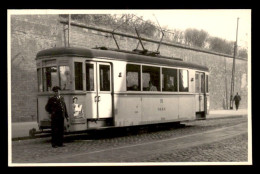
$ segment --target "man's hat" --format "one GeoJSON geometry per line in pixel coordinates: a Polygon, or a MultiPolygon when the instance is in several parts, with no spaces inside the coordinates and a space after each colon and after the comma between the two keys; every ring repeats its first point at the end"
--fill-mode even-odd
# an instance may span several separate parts
{"type": "Polygon", "coordinates": [[[58,86],[54,86],[52,89],[53,92],[58,92],[56,91],[60,90],[62,89],[58,86]]]}

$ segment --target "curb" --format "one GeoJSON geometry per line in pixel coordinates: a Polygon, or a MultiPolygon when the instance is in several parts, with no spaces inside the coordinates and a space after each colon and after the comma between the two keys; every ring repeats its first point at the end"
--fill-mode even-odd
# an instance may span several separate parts
{"type": "Polygon", "coordinates": [[[207,118],[204,120],[209,120],[222,119],[234,118],[241,117],[247,117],[247,114],[243,114],[239,115],[235,115],[223,116],[224,117],[221,116],[217,117],[207,118]]]}
{"type": "Polygon", "coordinates": [[[26,140],[33,139],[42,138],[49,137],[52,135],[50,134],[40,134],[42,135],[33,136],[35,137],[28,136],[18,137],[12,138],[12,141],[26,140]]]}

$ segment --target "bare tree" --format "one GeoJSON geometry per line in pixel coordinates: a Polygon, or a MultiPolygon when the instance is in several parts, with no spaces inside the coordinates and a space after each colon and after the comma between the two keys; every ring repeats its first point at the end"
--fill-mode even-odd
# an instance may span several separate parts
{"type": "Polygon", "coordinates": [[[173,37],[173,41],[177,43],[183,43],[184,39],[184,32],[181,30],[175,29],[173,30],[174,36],[173,37]]]}

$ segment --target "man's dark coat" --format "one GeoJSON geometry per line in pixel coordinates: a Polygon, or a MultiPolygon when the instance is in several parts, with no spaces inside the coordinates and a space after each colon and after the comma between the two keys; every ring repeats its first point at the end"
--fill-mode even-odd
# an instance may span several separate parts
{"type": "Polygon", "coordinates": [[[49,99],[45,108],[48,113],[51,114],[51,120],[52,138],[52,146],[62,146],[63,144],[64,125],[64,118],[68,119],[68,116],[65,101],[64,103],[64,99],[62,96],[58,97],[59,96],[54,96],[50,98],[49,99]]]}

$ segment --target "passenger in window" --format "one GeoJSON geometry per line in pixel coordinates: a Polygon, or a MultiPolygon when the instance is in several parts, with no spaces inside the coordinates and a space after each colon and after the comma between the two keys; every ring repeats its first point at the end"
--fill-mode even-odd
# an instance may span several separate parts
{"type": "Polygon", "coordinates": [[[64,83],[63,88],[62,90],[66,90],[66,83],[65,85],[64,83]]]}
{"type": "Polygon", "coordinates": [[[148,87],[149,91],[157,91],[157,87],[153,85],[151,81],[149,81],[149,89],[148,87]]]}
{"type": "Polygon", "coordinates": [[[167,83],[165,88],[167,92],[168,91],[174,91],[174,86],[169,83],[167,83]]]}
{"type": "Polygon", "coordinates": [[[132,89],[135,91],[139,90],[138,89],[138,86],[137,85],[133,85],[132,89]]]}
{"type": "Polygon", "coordinates": [[[172,81],[168,78],[167,77],[167,82],[165,87],[165,91],[174,91],[174,86],[172,81]]]}
{"type": "Polygon", "coordinates": [[[73,116],[76,117],[83,117],[83,112],[82,105],[77,103],[78,99],[77,97],[73,97],[73,102],[72,106],[73,110],[73,116]]]}

